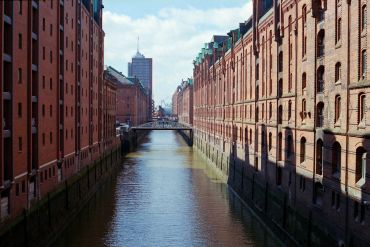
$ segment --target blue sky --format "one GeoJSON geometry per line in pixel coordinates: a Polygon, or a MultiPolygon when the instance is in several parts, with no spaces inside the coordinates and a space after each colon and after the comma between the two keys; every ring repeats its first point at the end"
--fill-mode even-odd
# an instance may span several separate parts
{"type": "Polygon", "coordinates": [[[237,27],[239,23],[248,19],[252,11],[252,6],[250,0],[189,0],[185,1],[173,0],[103,0],[104,6],[103,26],[105,33],[105,64],[112,66],[127,75],[127,64],[136,51],[137,36],[140,36],[140,52],[146,56],[153,58],[153,96],[157,105],[163,101],[170,104],[172,95],[181,80],[192,76],[192,61],[205,42],[209,42],[213,34],[226,34],[229,30],[237,27]]]}

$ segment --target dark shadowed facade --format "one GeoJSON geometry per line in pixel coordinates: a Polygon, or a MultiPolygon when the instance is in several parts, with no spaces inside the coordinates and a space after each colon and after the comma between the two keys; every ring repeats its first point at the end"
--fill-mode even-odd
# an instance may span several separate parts
{"type": "Polygon", "coordinates": [[[370,148],[370,112],[368,104],[370,89],[367,53],[369,27],[368,21],[367,1],[284,0],[280,1],[263,1],[253,0],[253,16],[225,36],[216,36],[200,52],[194,62],[194,112],[195,144],[204,154],[229,176],[229,182],[242,197],[271,221],[271,225],[289,232],[300,242],[313,245],[364,246],[369,244],[370,219],[369,212],[370,166],[369,156],[370,148]]]}

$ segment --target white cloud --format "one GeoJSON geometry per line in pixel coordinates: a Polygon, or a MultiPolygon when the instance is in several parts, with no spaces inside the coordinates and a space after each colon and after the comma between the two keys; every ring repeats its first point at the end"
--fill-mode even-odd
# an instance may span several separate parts
{"type": "Polygon", "coordinates": [[[192,77],[193,61],[203,44],[210,41],[213,34],[224,35],[231,29],[238,28],[238,23],[244,21],[249,18],[252,12],[252,4],[250,2],[241,7],[233,8],[213,9],[203,10],[192,8],[181,9],[173,8],[165,8],[155,15],[149,15],[138,19],[134,19],[126,15],[121,14],[108,11],[104,12],[105,50],[105,64],[110,65],[127,74],[127,64],[136,52],[137,37],[140,36],[140,52],[146,56],[153,58],[153,95],[157,105],[163,100],[170,104],[172,94],[176,87],[181,81],[184,78],[192,77]]]}

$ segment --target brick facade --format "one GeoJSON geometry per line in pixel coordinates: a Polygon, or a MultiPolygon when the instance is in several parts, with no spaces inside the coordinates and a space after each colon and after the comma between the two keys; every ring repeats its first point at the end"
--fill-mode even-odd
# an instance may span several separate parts
{"type": "Polygon", "coordinates": [[[209,158],[211,153],[239,161],[243,168],[263,183],[267,183],[272,189],[287,194],[289,205],[303,205],[301,211],[323,221],[330,235],[340,243],[350,243],[359,246],[369,241],[370,219],[369,205],[370,173],[369,107],[367,102],[370,96],[369,69],[367,55],[368,34],[370,30],[367,24],[368,14],[366,7],[368,1],[323,1],[308,0],[258,1],[253,2],[253,16],[226,36],[216,36],[202,50],[194,62],[194,121],[196,144],[209,158]]]}
{"type": "MultiPolygon", "coordinates": [[[[103,90],[103,40],[101,0],[21,1],[0,1],[0,31],[2,39],[0,45],[2,50],[1,57],[0,76],[2,83],[0,90],[0,113],[2,117],[2,128],[0,132],[0,222],[20,214],[23,209],[27,209],[85,166],[98,158],[105,150],[102,145],[104,141],[103,130],[103,95],[114,90],[103,90]],[[97,9],[92,7],[98,5],[97,9]]],[[[116,101],[110,101],[109,107],[112,108],[116,101]]],[[[111,134],[109,138],[114,138],[111,134]]]]}
{"type": "Polygon", "coordinates": [[[193,123],[193,80],[191,79],[186,79],[188,80],[183,80],[181,84],[177,89],[173,95],[172,100],[172,114],[177,118],[180,123],[184,123],[190,125],[194,124],[193,123]]]}
{"type": "Polygon", "coordinates": [[[149,109],[150,99],[148,92],[142,85],[140,81],[135,77],[126,77],[120,72],[109,66],[105,71],[105,77],[115,83],[117,87],[117,113],[116,118],[117,122],[129,124],[131,126],[137,126],[144,123],[148,122],[150,118],[148,113],[149,109]]]}

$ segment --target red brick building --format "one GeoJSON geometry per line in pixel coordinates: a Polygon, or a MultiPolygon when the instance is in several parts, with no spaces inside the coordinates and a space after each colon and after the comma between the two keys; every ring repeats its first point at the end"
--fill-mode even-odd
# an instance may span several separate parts
{"type": "Polygon", "coordinates": [[[102,0],[18,1],[0,1],[0,31],[1,37],[0,46],[2,50],[1,57],[0,76],[2,83],[0,90],[0,114],[2,118],[2,128],[0,132],[0,221],[19,214],[24,208],[28,208],[68,178],[99,157],[104,151],[105,137],[112,137],[108,135],[103,136],[103,116],[106,109],[112,114],[114,87],[103,91],[103,65],[104,33],[102,29],[102,0]],[[103,109],[103,100],[109,91],[109,107],[103,109]]]}
{"type": "Polygon", "coordinates": [[[117,84],[109,79],[110,78],[106,76],[104,71],[103,98],[103,133],[104,149],[109,150],[117,146],[116,130],[117,100],[117,84]]]}
{"type": "Polygon", "coordinates": [[[267,208],[275,212],[268,216],[299,239],[311,241],[311,245],[318,245],[322,239],[338,245],[366,246],[369,242],[370,218],[369,176],[370,166],[369,155],[370,111],[367,106],[370,90],[367,50],[369,33],[367,1],[284,0],[280,1],[255,1],[253,3],[253,16],[225,36],[216,36],[203,48],[194,62],[194,111],[195,143],[200,150],[229,176],[229,181],[238,192],[252,201],[257,208],[263,209],[270,202],[262,196],[271,193],[283,202],[267,208]],[[249,193],[251,188],[261,188],[261,193],[249,193]],[[319,230],[327,234],[326,238],[319,237],[319,230]],[[302,222],[298,221],[297,215],[301,216],[302,222]],[[309,222],[311,229],[304,222],[309,222]]]}
{"type": "Polygon", "coordinates": [[[178,87],[173,95],[172,100],[172,114],[177,117],[179,122],[191,125],[193,124],[193,80],[189,78],[189,79],[185,80],[184,79],[179,87],[178,85],[178,87]]]}
{"type": "Polygon", "coordinates": [[[136,126],[145,123],[149,121],[148,116],[149,106],[150,102],[150,98],[148,93],[137,78],[127,77],[120,72],[109,66],[106,69],[105,73],[105,77],[114,82],[117,86],[117,114],[116,118],[117,122],[129,124],[131,126],[136,126]]]}

